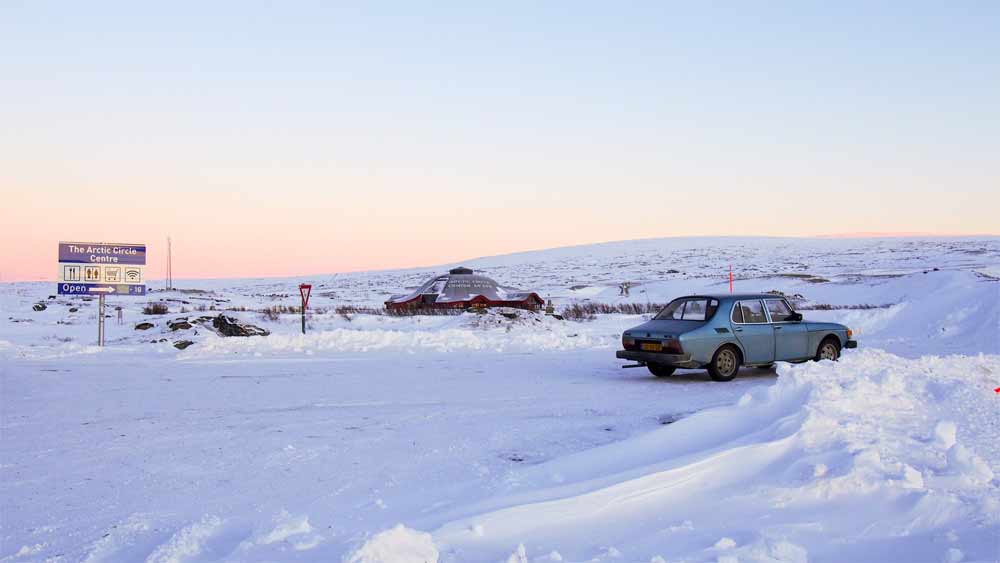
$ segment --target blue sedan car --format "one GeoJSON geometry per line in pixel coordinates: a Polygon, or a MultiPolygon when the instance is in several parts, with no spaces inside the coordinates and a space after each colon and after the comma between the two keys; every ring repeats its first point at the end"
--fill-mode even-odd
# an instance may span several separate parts
{"type": "Polygon", "coordinates": [[[740,366],[769,367],[776,361],[802,362],[808,360],[838,360],[842,349],[858,347],[849,328],[837,323],[804,321],[802,315],[795,312],[783,297],[772,294],[725,294],[686,296],[673,300],[654,319],[625,331],[622,338],[624,350],[617,351],[617,357],[638,362],[634,367],[645,366],[657,377],[669,376],[678,368],[706,368],[714,381],[731,381],[737,374],[740,366]]]}

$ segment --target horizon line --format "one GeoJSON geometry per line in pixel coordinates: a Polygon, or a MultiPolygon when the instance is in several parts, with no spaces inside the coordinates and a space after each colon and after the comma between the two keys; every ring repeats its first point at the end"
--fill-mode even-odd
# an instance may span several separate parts
{"type": "MultiPolygon", "coordinates": [[[[472,261],[553,250],[560,250],[590,246],[597,246],[628,242],[661,240],[668,239],[733,239],[737,238],[752,239],[859,239],[904,238],[920,239],[937,238],[1000,238],[1000,234],[965,234],[914,232],[888,232],[867,231],[863,232],[806,235],[688,235],[647,237],[631,239],[622,239],[520,250],[498,254],[486,255],[429,265],[348,270],[282,275],[202,277],[195,276],[178,278],[180,280],[192,280],[205,281],[243,279],[281,279],[338,275],[343,274],[373,273],[390,271],[423,270],[447,267],[472,261]]],[[[25,283],[51,283],[56,281],[54,276],[49,278],[0,280],[2,284],[25,283]]],[[[164,278],[151,278],[151,281],[164,281],[164,278]]]]}

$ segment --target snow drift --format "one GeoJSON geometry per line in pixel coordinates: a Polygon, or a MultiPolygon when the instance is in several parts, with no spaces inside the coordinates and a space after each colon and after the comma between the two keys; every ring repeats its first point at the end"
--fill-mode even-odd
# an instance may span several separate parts
{"type": "Polygon", "coordinates": [[[525,545],[527,561],[555,552],[574,560],[611,558],[610,550],[630,561],[731,558],[752,561],[989,560],[996,557],[996,538],[1000,530],[1000,489],[995,438],[1000,422],[994,389],[1000,384],[1000,356],[905,359],[876,350],[846,356],[842,362],[782,367],[776,385],[756,388],[733,406],[703,411],[655,432],[527,468],[511,477],[507,496],[467,510],[432,533],[442,561],[501,560],[525,545]]]}

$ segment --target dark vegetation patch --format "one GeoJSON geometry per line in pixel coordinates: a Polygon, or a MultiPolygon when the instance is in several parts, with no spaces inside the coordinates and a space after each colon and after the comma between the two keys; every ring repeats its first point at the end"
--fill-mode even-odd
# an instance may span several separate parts
{"type": "Polygon", "coordinates": [[[598,314],[655,314],[664,308],[666,304],[656,303],[618,303],[614,304],[586,301],[588,302],[575,303],[563,309],[560,316],[569,320],[594,320],[598,314]]]}
{"type": "Polygon", "coordinates": [[[429,308],[425,309],[417,308],[412,309],[399,309],[383,310],[383,314],[387,316],[400,317],[423,316],[442,316],[461,315],[467,311],[461,308],[453,309],[437,309],[429,308]]]}
{"type": "Polygon", "coordinates": [[[820,304],[810,304],[797,307],[798,310],[864,310],[883,309],[892,307],[892,304],[858,304],[842,305],[820,304]]]}
{"type": "Polygon", "coordinates": [[[169,311],[167,304],[160,302],[155,303],[149,303],[143,307],[142,313],[148,315],[160,315],[167,314],[169,311]]]}
{"type": "Polygon", "coordinates": [[[816,275],[805,273],[779,273],[772,276],[773,277],[798,279],[810,283],[827,283],[831,280],[816,275]]]}

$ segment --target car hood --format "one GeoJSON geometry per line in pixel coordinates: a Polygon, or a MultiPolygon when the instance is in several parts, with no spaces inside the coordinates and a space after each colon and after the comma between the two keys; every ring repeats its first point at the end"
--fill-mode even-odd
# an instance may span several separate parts
{"type": "Polygon", "coordinates": [[[675,337],[704,325],[703,322],[682,321],[674,320],[651,320],[639,325],[626,330],[626,334],[638,338],[664,338],[669,335],[675,337]]]}
{"type": "Polygon", "coordinates": [[[812,331],[835,330],[847,330],[846,326],[838,323],[828,322],[814,322],[808,321],[804,323],[807,325],[807,330],[812,331]]]}

